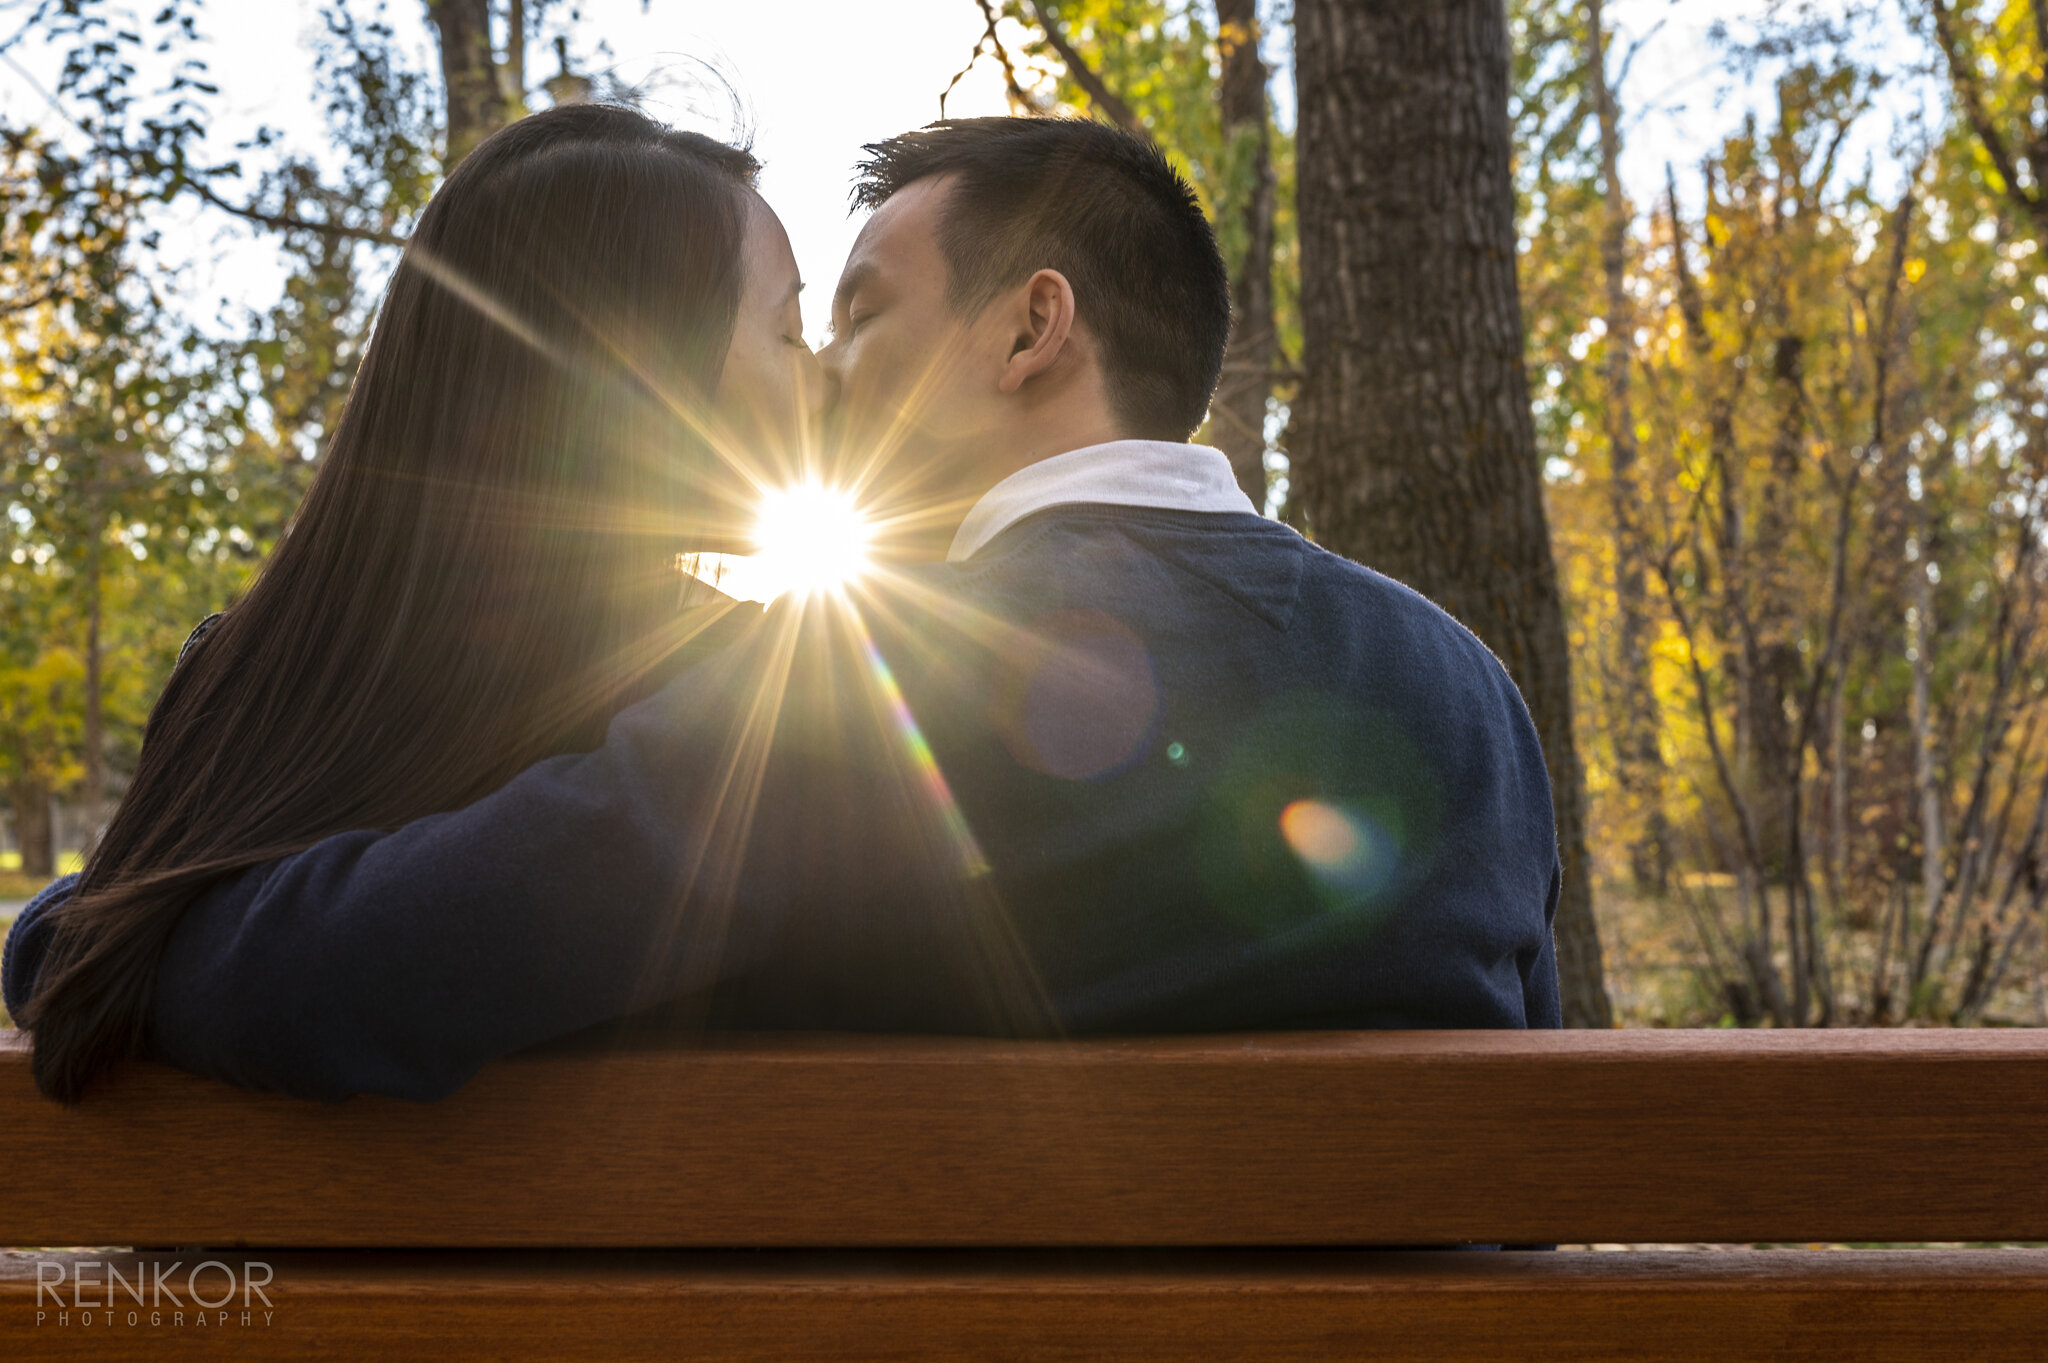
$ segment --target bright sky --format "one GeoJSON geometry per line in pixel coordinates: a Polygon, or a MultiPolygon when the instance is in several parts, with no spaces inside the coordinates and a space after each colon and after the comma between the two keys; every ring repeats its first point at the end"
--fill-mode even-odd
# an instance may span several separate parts
{"type": "MultiPolygon", "coordinates": [[[[587,56],[602,42],[621,75],[637,81],[666,70],[672,77],[649,107],[661,117],[729,136],[732,114],[722,97],[693,96],[688,79],[694,61],[709,62],[745,99],[756,151],[767,164],[761,188],[786,223],[807,282],[806,329],[821,336],[832,282],[860,224],[846,213],[847,178],[863,142],[922,124],[938,116],[938,96],[972,50],[982,25],[974,0],[765,0],[716,4],[687,0],[584,0],[578,47],[587,56]]],[[[1717,19],[1736,27],[1770,9],[1768,0],[1608,0],[1617,53],[1648,34],[1619,94],[1630,125],[1623,175],[1637,203],[1648,204],[1660,193],[1667,160],[1678,166],[1683,195],[1698,178],[1690,169],[1768,90],[1729,73],[1707,35],[1717,19]]],[[[309,39],[319,12],[318,0],[209,0],[203,29],[213,41],[213,73],[222,89],[214,131],[221,154],[261,123],[286,130],[288,144],[310,151],[320,144],[321,121],[313,101],[309,39]]],[[[216,300],[258,308],[273,299],[280,275],[274,253],[246,229],[193,209],[168,236],[170,254],[191,261],[181,286],[198,315],[212,314],[216,300]]],[[[957,116],[1005,112],[1000,77],[986,58],[954,91],[947,108],[957,116]]],[[[16,71],[0,66],[0,113],[49,121],[45,101],[16,71]]],[[[388,18],[430,66],[434,51],[418,0],[389,0],[388,18]]],[[[54,85],[54,55],[30,43],[12,54],[43,87],[54,85]]],[[[543,47],[529,55],[533,80],[551,73],[555,56],[543,47]]],[[[1291,122],[1291,91],[1283,82],[1276,90],[1283,118],[1291,122]]],[[[1882,151],[1890,123],[1872,124],[1873,151],[1882,151]]]]}

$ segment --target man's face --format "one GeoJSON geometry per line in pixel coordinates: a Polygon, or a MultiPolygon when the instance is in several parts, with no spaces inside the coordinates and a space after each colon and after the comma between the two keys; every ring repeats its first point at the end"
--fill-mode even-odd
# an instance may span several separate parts
{"type": "Polygon", "coordinates": [[[919,504],[946,495],[952,483],[967,475],[976,441],[998,422],[1000,411],[995,383],[1007,354],[1000,328],[959,317],[946,300],[950,274],[936,234],[950,181],[940,177],[913,183],[890,198],[867,223],[854,245],[832,302],[833,341],[819,354],[830,393],[828,420],[842,454],[854,469],[887,466],[881,482],[893,498],[919,504]]]}

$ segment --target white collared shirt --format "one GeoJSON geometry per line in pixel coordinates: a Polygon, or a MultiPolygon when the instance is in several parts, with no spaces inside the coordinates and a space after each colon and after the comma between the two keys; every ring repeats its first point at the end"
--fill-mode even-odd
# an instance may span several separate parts
{"type": "Polygon", "coordinates": [[[946,556],[949,563],[967,560],[1011,525],[1034,513],[1055,506],[1082,504],[1129,506],[1208,513],[1259,513],[1237,483],[1227,456],[1212,447],[1161,441],[1122,440],[1077,449],[1031,464],[999,482],[977,501],[958,529],[946,556]]]}

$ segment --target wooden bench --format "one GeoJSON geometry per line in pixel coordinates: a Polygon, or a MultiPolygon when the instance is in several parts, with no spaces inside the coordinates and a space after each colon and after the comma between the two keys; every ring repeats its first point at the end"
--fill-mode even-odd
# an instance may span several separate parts
{"type": "Polygon", "coordinates": [[[362,1099],[333,1107],[245,1093],[156,1067],[137,1067],[74,1111],[38,1099],[19,1039],[0,1041],[0,1246],[136,1246],[135,1252],[8,1253],[0,1270],[0,1357],[232,1357],[878,1359],[1680,1359],[2037,1360],[2048,1356],[2048,1250],[2019,1248],[1445,1253],[1368,1248],[1454,1243],[2048,1241],[2048,1035],[2006,1031],[1891,1032],[1352,1033],[1043,1044],[918,1038],[732,1037],[688,1048],[541,1051],[498,1064],[439,1106],[362,1099]],[[186,1305],[177,1322],[156,1292],[152,1272],[186,1305]]]}

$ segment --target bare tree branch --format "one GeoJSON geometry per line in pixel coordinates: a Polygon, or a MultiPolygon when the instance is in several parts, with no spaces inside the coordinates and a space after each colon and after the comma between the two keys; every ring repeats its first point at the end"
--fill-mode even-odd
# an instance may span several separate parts
{"type": "MultiPolygon", "coordinates": [[[[1664,586],[1666,596],[1686,647],[1687,659],[1706,740],[1719,784],[1736,817],[1742,861],[1741,881],[1746,895],[1752,888],[1761,891],[1762,879],[1757,870],[1762,864],[1761,845],[1752,811],[1736,779],[1715,718],[1710,686],[1699,656],[1696,634],[1676,583],[1673,560],[1678,550],[1675,546],[1653,566],[1664,586]]],[[[1743,954],[1764,1005],[1780,1025],[1789,1025],[1790,1015],[1768,946],[1769,907],[1767,900],[1758,905],[1756,915],[1758,926],[1743,954]]]]}
{"type": "MultiPolygon", "coordinates": [[[[171,189],[163,195],[167,199],[180,187],[189,189],[203,202],[248,221],[279,231],[300,230],[385,245],[404,246],[405,239],[386,232],[354,227],[336,222],[318,223],[287,214],[268,214],[250,205],[238,205],[223,198],[202,180],[187,171],[181,162],[169,163],[127,145],[123,139],[103,137],[70,113],[54,96],[37,85],[33,86],[55,113],[90,140],[96,153],[123,161],[142,174],[172,172],[171,189]]],[[[0,48],[0,59],[27,80],[29,75],[0,48]]],[[[38,299],[21,306],[34,306],[38,299]]]]}
{"type": "Polygon", "coordinates": [[[1069,73],[1088,95],[1091,101],[1114,121],[1130,132],[1143,132],[1142,125],[1131,107],[1114,93],[1073,46],[1066,39],[1057,20],[1041,0],[1029,0],[1031,10],[1045,33],[1047,41],[1067,67],[1069,73]]]}
{"type": "Polygon", "coordinates": [[[1017,76],[1013,60],[1000,39],[997,28],[999,16],[991,0],[976,0],[985,21],[985,28],[973,47],[968,61],[951,79],[939,98],[940,118],[945,119],[947,100],[960,81],[967,75],[984,55],[993,55],[1003,70],[1007,93],[1014,102],[1030,106],[1034,103],[1028,92],[1024,90],[1017,76]]]}
{"type": "Polygon", "coordinates": [[[336,222],[316,222],[287,214],[269,214],[250,205],[238,205],[223,198],[202,182],[187,176],[180,181],[206,203],[248,221],[279,231],[304,231],[391,246],[403,246],[406,239],[387,232],[356,227],[336,222]]]}
{"type": "Polygon", "coordinates": [[[68,291],[64,282],[60,281],[48,285],[39,292],[22,297],[0,301],[0,316],[28,311],[44,304],[57,301],[65,296],[68,291]]]}

